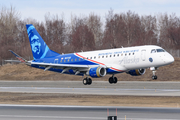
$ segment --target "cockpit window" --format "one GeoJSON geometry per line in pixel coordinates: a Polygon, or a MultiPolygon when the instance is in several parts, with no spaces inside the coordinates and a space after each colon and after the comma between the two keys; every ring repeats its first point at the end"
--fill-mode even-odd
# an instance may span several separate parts
{"type": "Polygon", "coordinates": [[[151,53],[156,53],[156,51],[157,50],[153,49],[152,48],[151,53]]]}
{"type": "Polygon", "coordinates": [[[158,53],[159,52],[165,52],[165,50],[161,49],[156,49],[158,53]]]}

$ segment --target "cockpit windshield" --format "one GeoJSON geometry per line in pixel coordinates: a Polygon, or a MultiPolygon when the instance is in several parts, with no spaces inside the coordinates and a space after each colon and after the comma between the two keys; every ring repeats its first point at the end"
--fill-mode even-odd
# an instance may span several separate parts
{"type": "Polygon", "coordinates": [[[162,52],[167,52],[163,49],[153,49],[152,48],[151,53],[162,52]]]}
{"type": "Polygon", "coordinates": [[[165,50],[163,49],[156,49],[158,53],[159,52],[165,52],[165,50]]]}

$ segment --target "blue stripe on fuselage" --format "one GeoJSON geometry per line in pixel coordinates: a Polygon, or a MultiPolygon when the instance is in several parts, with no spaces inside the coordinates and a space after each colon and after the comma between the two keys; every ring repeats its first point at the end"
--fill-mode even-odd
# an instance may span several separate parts
{"type": "Polygon", "coordinates": [[[107,74],[112,74],[121,73],[123,72],[116,71],[112,69],[108,68],[107,70],[107,74]]]}
{"type": "MultiPolygon", "coordinates": [[[[55,57],[49,58],[47,58],[37,59],[32,62],[48,63],[59,64],[63,64],[78,65],[101,65],[96,63],[86,60],[88,59],[83,59],[79,57],[74,54],[67,54],[63,55],[60,55],[55,57]],[[73,61],[70,60],[73,59],[73,61]],[[66,62],[63,61],[66,60],[66,62]],[[75,60],[76,58],[76,62],[75,60]],[[62,59],[62,63],[61,61],[62,59]]],[[[121,73],[121,72],[113,70],[113,69],[108,68],[107,70],[107,74],[112,74],[121,73]]],[[[52,68],[48,70],[58,72],[62,73],[61,72],[64,70],[62,69],[58,69],[52,68]]],[[[65,72],[63,73],[68,74],[75,74],[73,70],[71,69],[65,72]]],[[[40,65],[32,65],[30,66],[42,69],[46,69],[43,67],[38,66],[40,65]]],[[[80,75],[82,76],[84,74],[79,73],[81,74],[77,74],[80,75]]]]}
{"type": "Polygon", "coordinates": [[[55,57],[49,58],[47,58],[37,59],[32,62],[48,63],[61,64],[69,64],[74,65],[72,64],[77,65],[99,65],[99,64],[86,60],[88,59],[83,59],[73,54],[68,54],[64,55],[60,55],[55,57]],[[73,60],[73,61],[70,60],[74,59],[73,60]]]}

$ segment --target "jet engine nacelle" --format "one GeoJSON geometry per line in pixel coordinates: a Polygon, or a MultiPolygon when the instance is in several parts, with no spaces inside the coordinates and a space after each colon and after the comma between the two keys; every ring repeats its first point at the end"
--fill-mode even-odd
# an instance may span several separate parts
{"type": "Polygon", "coordinates": [[[146,69],[137,69],[135,70],[131,70],[128,72],[127,73],[133,76],[137,76],[142,75],[146,72],[146,69]]]}
{"type": "Polygon", "coordinates": [[[96,78],[97,77],[102,77],[106,75],[106,68],[105,68],[101,66],[97,67],[95,67],[90,69],[89,72],[89,76],[96,78]]]}

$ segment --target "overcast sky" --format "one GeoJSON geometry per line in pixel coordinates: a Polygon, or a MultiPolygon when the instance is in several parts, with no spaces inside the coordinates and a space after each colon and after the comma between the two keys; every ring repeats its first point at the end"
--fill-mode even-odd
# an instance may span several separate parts
{"type": "Polygon", "coordinates": [[[180,0],[0,0],[0,6],[10,7],[10,5],[14,6],[15,7],[17,11],[21,13],[21,17],[22,19],[29,18],[33,18],[37,20],[38,21],[44,21],[44,15],[49,12],[54,15],[55,14],[62,15],[60,14],[64,13],[64,17],[66,21],[70,21],[70,18],[71,14],[79,16],[81,15],[86,16],[93,12],[94,13],[103,17],[101,18],[105,18],[105,14],[107,14],[110,9],[114,9],[114,13],[128,12],[126,11],[130,10],[141,15],[154,15],[160,13],[165,13],[165,12],[169,14],[174,13],[179,17],[180,15],[180,0]]]}

